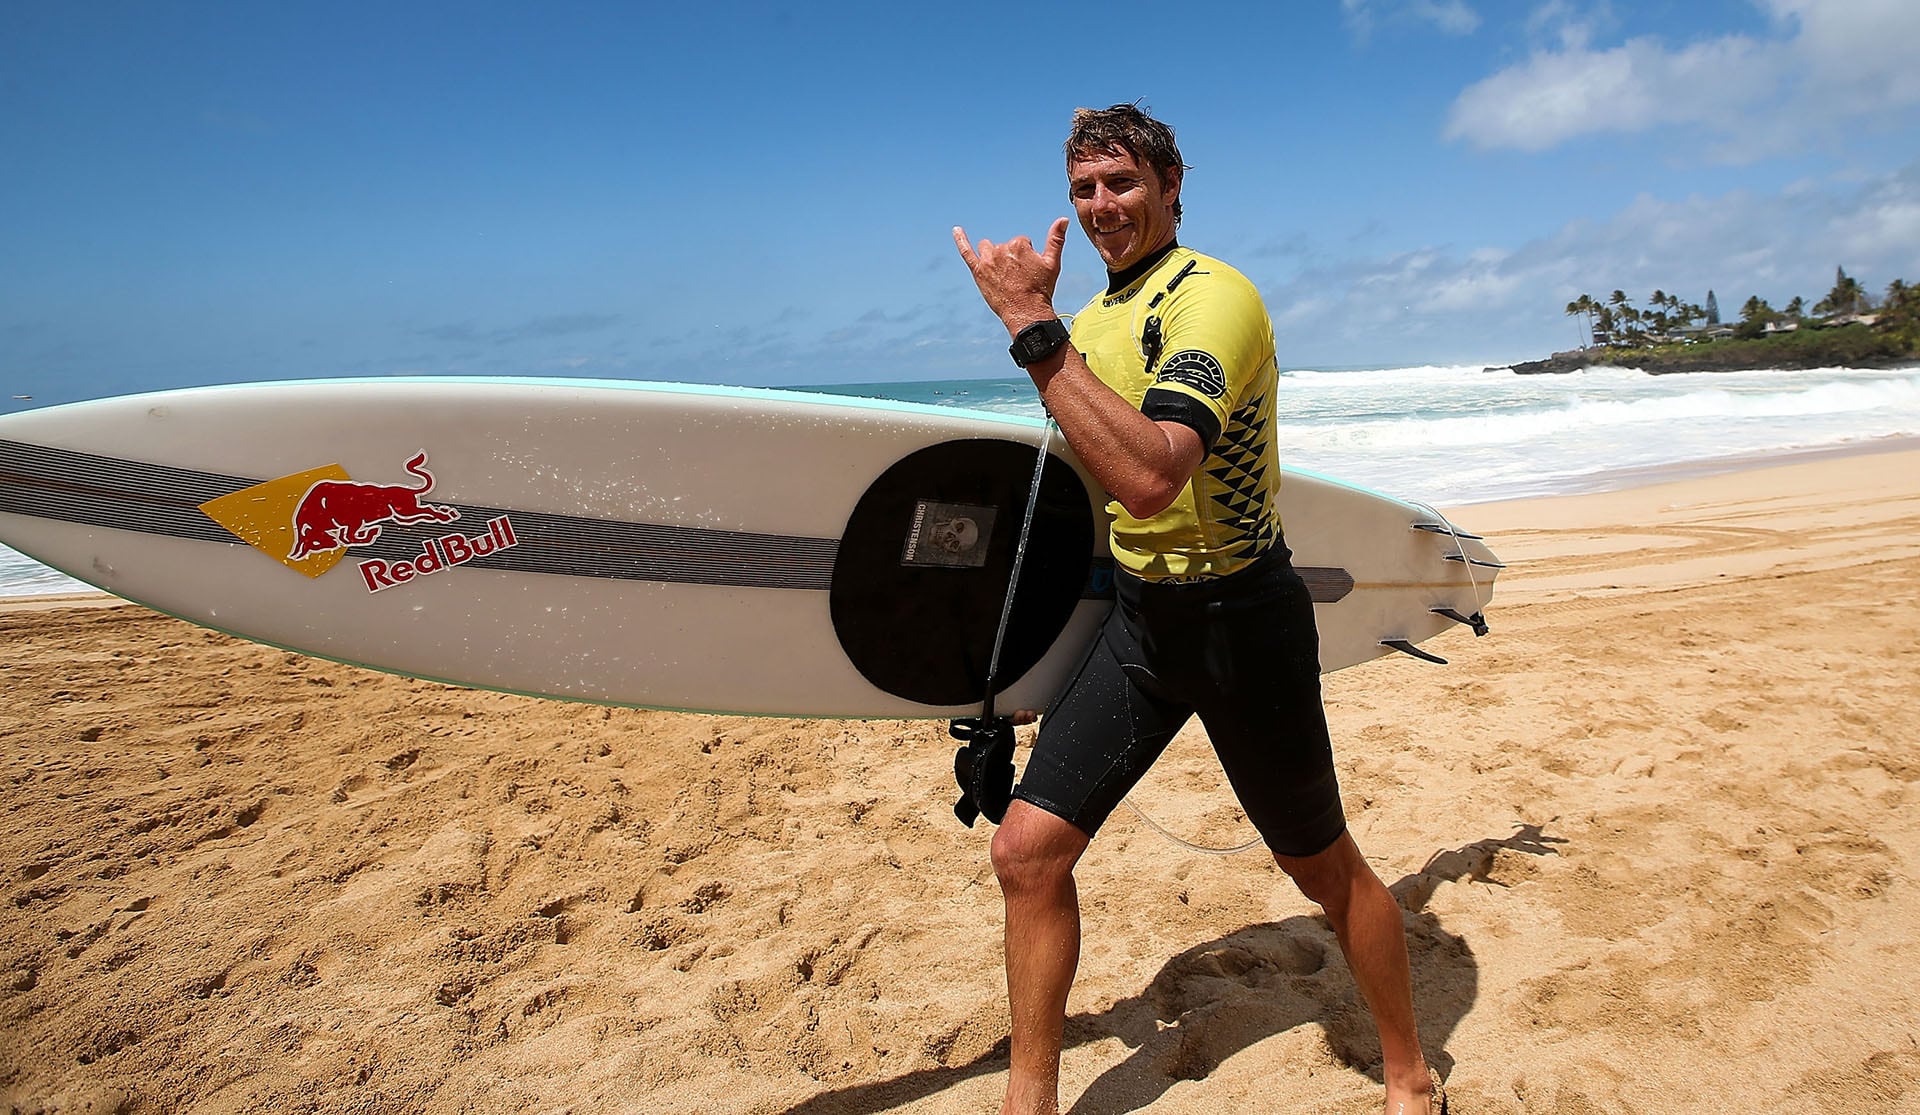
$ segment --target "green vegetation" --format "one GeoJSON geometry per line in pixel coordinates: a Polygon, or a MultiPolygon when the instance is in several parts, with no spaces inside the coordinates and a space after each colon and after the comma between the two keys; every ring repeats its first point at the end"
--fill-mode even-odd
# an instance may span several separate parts
{"type": "Polygon", "coordinates": [[[1881,367],[1920,361],[1920,343],[1859,324],[1850,324],[1831,328],[1800,330],[1747,339],[1734,338],[1688,343],[1668,343],[1638,347],[1608,346],[1555,355],[1549,359],[1512,365],[1514,372],[1562,372],[1595,365],[1622,365],[1656,373],[1769,368],[1881,367]]]}
{"type": "MultiPolygon", "coordinates": [[[[1623,290],[1615,290],[1602,302],[1584,293],[1565,307],[1567,316],[1586,315],[1590,345],[1610,346],[1617,344],[1630,347],[1649,343],[1674,331],[1686,329],[1698,321],[1717,320],[1717,310],[1711,311],[1696,304],[1687,303],[1656,289],[1650,299],[1652,309],[1644,310],[1634,306],[1623,290]]],[[[1714,300],[1710,291],[1709,304],[1714,300]]]]}
{"type": "Polygon", "coordinates": [[[1512,366],[1518,372],[1552,372],[1599,364],[1621,364],[1656,372],[1770,367],[1881,366],[1920,361],[1920,291],[1895,278],[1877,302],[1858,282],[1837,267],[1834,287],[1808,311],[1799,296],[1778,311],[1758,295],[1747,298],[1735,323],[1721,325],[1715,296],[1710,290],[1705,308],[1655,290],[1646,309],[1636,307],[1620,289],[1601,301],[1584,294],[1566,305],[1566,315],[1585,317],[1590,343],[1585,349],[1512,366]]]}

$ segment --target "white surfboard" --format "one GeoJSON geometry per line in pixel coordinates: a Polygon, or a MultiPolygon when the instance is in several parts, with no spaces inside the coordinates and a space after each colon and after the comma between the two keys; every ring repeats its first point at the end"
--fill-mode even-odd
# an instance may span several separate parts
{"type": "MultiPolygon", "coordinates": [[[[948,717],[977,713],[1045,427],[1036,420],[937,407],[791,392],[611,381],[400,378],[254,384],[123,397],[0,416],[0,542],[101,589],[195,623],[279,647],[415,677],[557,698],[662,708],[821,717],[948,717]]],[[[1284,535],[1315,596],[1325,671],[1388,654],[1475,619],[1490,600],[1497,561],[1478,539],[1455,533],[1431,511],[1309,474],[1287,471],[1280,491],[1284,535]]],[[[996,687],[998,708],[1043,708],[1084,650],[1112,601],[1103,498],[1054,431],[996,687]]]]}

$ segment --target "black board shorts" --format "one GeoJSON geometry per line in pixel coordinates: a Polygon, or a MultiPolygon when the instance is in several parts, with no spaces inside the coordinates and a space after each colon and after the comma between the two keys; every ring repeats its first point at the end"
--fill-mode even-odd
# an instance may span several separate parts
{"type": "Polygon", "coordinates": [[[1271,851],[1286,856],[1308,856],[1327,849],[1346,829],[1321,695],[1317,637],[1309,589],[1291,566],[1288,550],[1279,546],[1254,564],[1221,579],[1181,584],[1155,583],[1116,573],[1117,603],[1085,659],[1049,709],[1015,795],[1093,835],[1161,754],[1190,716],[1198,713],[1239,802],[1271,851]]]}

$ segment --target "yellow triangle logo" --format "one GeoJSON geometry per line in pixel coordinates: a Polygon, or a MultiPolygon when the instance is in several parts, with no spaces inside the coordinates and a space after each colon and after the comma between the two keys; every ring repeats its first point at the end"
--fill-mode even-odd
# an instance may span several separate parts
{"type": "Polygon", "coordinates": [[[295,546],[294,512],[313,484],[325,480],[350,480],[348,472],[336,463],[261,483],[203,503],[199,510],[243,541],[309,578],[319,578],[335,566],[347,553],[344,548],[314,553],[296,561],[288,559],[295,546]]]}

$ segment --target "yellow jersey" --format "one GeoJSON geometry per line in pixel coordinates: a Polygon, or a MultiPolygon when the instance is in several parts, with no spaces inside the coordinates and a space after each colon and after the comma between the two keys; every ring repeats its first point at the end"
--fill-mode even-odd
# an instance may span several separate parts
{"type": "Polygon", "coordinates": [[[1193,478],[1168,508],[1146,519],[1135,518],[1111,500],[1113,554],[1120,567],[1148,581],[1205,580],[1234,572],[1266,553],[1281,536],[1275,503],[1281,476],[1274,438],[1275,348],[1270,319],[1257,289],[1237,269],[1177,244],[1118,287],[1096,296],[1072,319],[1071,341],[1099,378],[1149,418],[1185,423],[1199,433],[1208,453],[1193,478]]]}

